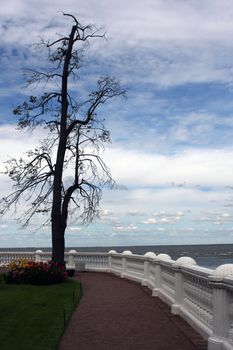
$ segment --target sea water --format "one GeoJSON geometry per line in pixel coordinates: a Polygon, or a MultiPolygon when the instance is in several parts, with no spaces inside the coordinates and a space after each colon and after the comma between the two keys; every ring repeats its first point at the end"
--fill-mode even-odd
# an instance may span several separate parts
{"type": "MultiPolygon", "coordinates": [[[[225,264],[233,263],[233,244],[212,244],[210,245],[171,245],[155,246],[157,245],[147,246],[142,245],[140,246],[129,246],[87,247],[67,247],[66,250],[74,249],[80,252],[107,252],[113,249],[120,253],[125,250],[129,250],[136,254],[144,255],[145,253],[150,251],[156,253],[156,254],[163,253],[169,254],[174,261],[181,256],[187,256],[191,257],[196,261],[198,265],[206,267],[213,269],[220,265],[225,264]]],[[[3,251],[34,251],[38,249],[45,251],[51,251],[51,248],[47,247],[34,247],[28,248],[0,248],[0,252],[3,251]]]]}

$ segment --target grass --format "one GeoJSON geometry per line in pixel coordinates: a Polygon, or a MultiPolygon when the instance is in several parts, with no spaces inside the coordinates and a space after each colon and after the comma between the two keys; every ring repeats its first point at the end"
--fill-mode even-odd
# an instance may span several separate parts
{"type": "Polygon", "coordinates": [[[0,277],[0,350],[52,350],[56,349],[59,340],[64,330],[64,321],[67,322],[75,307],[75,303],[79,302],[80,294],[80,286],[75,280],[69,280],[63,283],[59,284],[44,286],[22,285],[11,285],[1,283],[1,275],[0,277]]]}

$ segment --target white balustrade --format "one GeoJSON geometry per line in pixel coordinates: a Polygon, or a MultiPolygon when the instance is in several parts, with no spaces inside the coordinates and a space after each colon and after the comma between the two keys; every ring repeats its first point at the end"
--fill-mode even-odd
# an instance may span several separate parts
{"type": "MultiPolygon", "coordinates": [[[[189,257],[183,257],[173,261],[169,255],[165,254],[161,254],[157,255],[152,252],[148,252],[144,256],[132,254],[129,250],[121,253],[112,250],[107,253],[103,253],[77,252],[72,250],[65,253],[65,259],[67,267],[79,270],[96,271],[103,271],[112,273],[128,279],[137,281],[144,285],[148,286],[152,291],[152,295],[160,298],[171,306],[172,313],[180,315],[208,340],[208,350],[233,350],[233,264],[222,265],[215,270],[208,269],[197,265],[195,261],[189,257]]],[[[35,252],[0,252],[0,266],[8,264],[14,260],[25,259],[40,261],[46,261],[51,260],[51,252],[45,252],[38,250],[35,252]]]]}
{"type": "Polygon", "coordinates": [[[0,266],[2,265],[6,265],[12,262],[13,261],[21,260],[22,259],[35,260],[35,253],[33,252],[14,252],[6,251],[0,253],[0,266]]]}
{"type": "MultiPolygon", "coordinates": [[[[144,284],[148,286],[152,291],[155,285],[156,275],[156,267],[155,258],[151,258],[149,259],[148,270],[147,275],[145,275],[145,279],[144,284]]],[[[144,269],[146,268],[144,265],[144,269]]]]}
{"type": "Polygon", "coordinates": [[[185,288],[184,304],[187,308],[192,313],[201,320],[204,324],[211,329],[213,323],[212,300],[212,289],[207,280],[199,278],[185,274],[184,284],[185,288]]]}
{"type": "Polygon", "coordinates": [[[121,274],[123,271],[123,259],[121,255],[117,254],[111,254],[111,264],[110,271],[118,275],[122,275],[121,274]]]}
{"type": "Polygon", "coordinates": [[[175,277],[172,265],[172,261],[167,260],[169,261],[162,261],[160,262],[161,266],[161,285],[160,298],[161,298],[170,305],[174,303],[175,291],[175,277]]]}
{"type": "Polygon", "coordinates": [[[83,253],[77,252],[79,253],[73,253],[73,258],[74,266],[85,266],[85,270],[88,271],[90,270],[95,271],[108,271],[108,258],[109,254],[107,253],[83,253]]]}
{"type": "Polygon", "coordinates": [[[209,345],[208,349],[211,350],[233,349],[232,332],[233,325],[232,324],[232,311],[233,289],[233,264],[226,264],[218,267],[210,277],[210,283],[213,289],[213,333],[208,341],[209,345]]]}
{"type": "Polygon", "coordinates": [[[180,314],[182,308],[184,304],[185,295],[184,276],[182,269],[181,271],[182,266],[189,266],[196,265],[196,261],[189,257],[181,257],[176,260],[173,265],[174,275],[174,291],[175,289],[174,298],[174,302],[171,309],[173,314],[180,314]]]}
{"type": "Polygon", "coordinates": [[[50,252],[44,252],[40,253],[40,261],[43,262],[51,261],[52,259],[52,253],[50,252]]]}
{"type": "Polygon", "coordinates": [[[143,283],[144,277],[144,260],[142,256],[134,256],[130,255],[124,257],[125,261],[125,265],[124,276],[122,276],[133,280],[138,281],[143,283]]]}
{"type": "Polygon", "coordinates": [[[228,292],[228,325],[227,336],[228,340],[231,344],[233,347],[233,290],[229,289],[228,292]]]}

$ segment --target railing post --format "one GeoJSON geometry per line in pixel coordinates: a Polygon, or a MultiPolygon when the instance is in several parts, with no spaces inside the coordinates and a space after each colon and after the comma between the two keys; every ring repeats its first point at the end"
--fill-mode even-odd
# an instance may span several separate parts
{"type": "Polygon", "coordinates": [[[144,278],[141,284],[144,286],[147,286],[148,282],[149,272],[149,262],[148,260],[144,260],[144,278]]]}
{"type": "Polygon", "coordinates": [[[208,340],[208,350],[222,350],[228,334],[229,324],[229,309],[230,305],[229,300],[229,295],[225,285],[223,279],[228,276],[233,276],[233,264],[225,264],[219,266],[209,278],[211,287],[213,288],[213,332],[212,336],[208,340]]]}
{"type": "Polygon", "coordinates": [[[74,254],[78,252],[75,250],[70,250],[68,253],[68,264],[66,264],[70,267],[75,267],[74,254]]]}
{"type": "Polygon", "coordinates": [[[109,252],[108,261],[108,267],[109,273],[111,271],[112,267],[112,257],[110,253],[109,252]]]}
{"type": "Polygon", "coordinates": [[[108,272],[111,272],[112,270],[112,255],[110,254],[114,254],[118,253],[114,250],[110,250],[108,253],[108,272]]]}
{"type": "Polygon", "coordinates": [[[172,304],[171,310],[172,314],[177,315],[181,314],[180,313],[180,308],[182,307],[184,300],[184,276],[181,268],[184,266],[196,265],[196,264],[195,260],[189,257],[182,257],[177,259],[173,265],[173,269],[175,278],[175,287],[174,304],[172,304]]]}
{"type": "Polygon", "coordinates": [[[132,255],[132,252],[128,250],[124,251],[123,250],[122,256],[123,254],[122,261],[122,269],[121,278],[124,278],[125,277],[126,269],[126,257],[123,255],[132,255]]]}
{"type": "Polygon", "coordinates": [[[126,269],[126,259],[123,255],[122,260],[122,267],[121,278],[124,278],[126,269]]]}
{"type": "Polygon", "coordinates": [[[43,251],[41,250],[36,250],[35,255],[35,260],[36,262],[40,262],[41,260],[41,253],[43,253],[43,251]]]}
{"type": "Polygon", "coordinates": [[[181,267],[176,267],[174,266],[173,268],[175,280],[175,287],[174,304],[172,304],[171,310],[172,314],[177,315],[179,315],[180,311],[180,307],[183,305],[184,295],[184,280],[182,272],[180,268],[181,267]]]}
{"type": "Polygon", "coordinates": [[[148,258],[154,259],[156,258],[156,254],[153,252],[148,252],[144,254],[144,259],[145,257],[144,264],[144,278],[142,282],[143,287],[144,286],[148,286],[149,280],[149,273],[150,261],[146,260],[148,258]]]}
{"type": "Polygon", "coordinates": [[[155,261],[156,261],[155,272],[155,288],[153,288],[152,295],[153,296],[160,296],[160,295],[162,288],[162,278],[161,273],[162,275],[162,269],[160,263],[160,261],[167,261],[171,260],[171,258],[168,254],[160,253],[160,254],[156,256],[155,261]]]}
{"type": "Polygon", "coordinates": [[[161,266],[159,262],[160,261],[157,261],[155,267],[155,287],[154,287],[152,292],[152,296],[159,296],[162,286],[161,273],[161,266]]]}

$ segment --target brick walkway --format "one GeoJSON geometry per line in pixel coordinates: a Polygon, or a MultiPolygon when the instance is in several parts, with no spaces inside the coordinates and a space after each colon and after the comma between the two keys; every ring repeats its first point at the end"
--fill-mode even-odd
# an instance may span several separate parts
{"type": "Polygon", "coordinates": [[[60,342],[58,349],[61,350],[207,350],[207,342],[198,334],[183,320],[179,316],[175,316],[170,313],[170,308],[157,297],[151,297],[151,291],[147,288],[143,287],[136,283],[107,274],[87,272],[77,275],[81,279],[83,290],[83,296],[78,307],[74,313],[60,342]]]}

